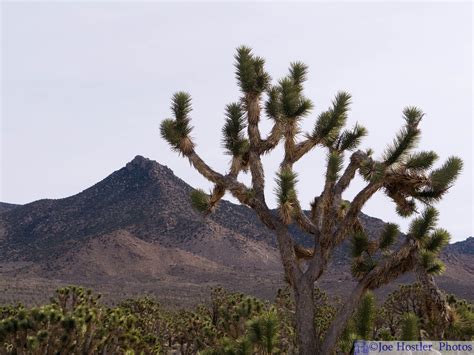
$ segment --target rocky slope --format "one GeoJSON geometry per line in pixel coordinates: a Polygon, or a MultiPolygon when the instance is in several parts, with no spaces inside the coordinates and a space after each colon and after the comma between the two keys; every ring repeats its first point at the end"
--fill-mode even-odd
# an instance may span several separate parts
{"type": "MultiPolygon", "coordinates": [[[[137,155],[132,161],[97,184],[74,196],[57,200],[42,200],[21,206],[1,204],[0,209],[0,273],[8,298],[15,288],[18,297],[26,293],[33,302],[38,296],[33,292],[42,279],[43,284],[80,283],[101,289],[113,299],[146,291],[179,303],[185,298],[193,299],[205,296],[208,287],[219,284],[270,298],[282,284],[281,268],[273,236],[261,224],[249,208],[223,201],[214,215],[204,218],[191,207],[188,196],[192,188],[173,174],[169,168],[137,155]]],[[[445,276],[440,279],[440,284],[467,298],[474,299],[472,264],[474,257],[474,244],[472,238],[449,246],[444,255],[448,268],[445,276]]],[[[331,292],[344,293],[350,283],[346,242],[336,253],[330,270],[320,284],[331,292]]],[[[363,215],[362,220],[371,235],[377,235],[383,225],[383,221],[363,215]]],[[[294,228],[294,237],[305,243],[305,236],[294,228]]]]}
{"type": "Polygon", "coordinates": [[[12,204],[8,203],[0,202],[0,213],[2,213],[11,210],[20,205],[12,204]]]}

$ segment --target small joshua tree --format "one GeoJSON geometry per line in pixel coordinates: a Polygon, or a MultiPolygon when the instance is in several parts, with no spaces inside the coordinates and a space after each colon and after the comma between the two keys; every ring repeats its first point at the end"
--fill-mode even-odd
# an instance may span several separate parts
{"type": "MultiPolygon", "coordinates": [[[[339,337],[366,291],[376,289],[392,281],[402,274],[416,268],[422,273],[439,273],[444,268],[437,255],[449,238],[448,231],[436,229],[437,211],[430,205],[443,197],[462,169],[462,160],[452,156],[439,168],[430,170],[438,155],[434,152],[413,152],[420,135],[419,125],[424,115],[417,107],[408,107],[403,110],[404,125],[379,159],[373,158],[371,150],[356,150],[367,131],[359,123],[349,130],[345,128],[351,97],[347,92],[338,93],[329,108],[317,117],[312,131],[301,136],[300,123],[311,111],[313,104],[304,94],[303,89],[307,74],[307,66],[299,62],[290,63],[289,74],[274,84],[264,66],[264,59],[253,54],[249,47],[239,47],[235,56],[236,78],[242,94],[238,101],[227,105],[223,130],[223,146],[231,158],[228,173],[220,173],[209,166],[197,153],[191,134],[191,96],[181,91],[173,96],[171,109],[174,117],[161,122],[161,134],[174,150],[186,157],[198,172],[215,185],[209,196],[201,190],[194,191],[191,197],[194,206],[206,213],[211,213],[227,190],[240,202],[253,209],[263,224],[275,234],[286,278],[292,288],[296,307],[296,327],[300,354],[333,353],[339,337]],[[353,275],[357,283],[331,324],[322,341],[317,340],[314,318],[313,286],[325,271],[334,249],[351,237],[353,242],[353,275]],[[397,213],[406,217],[418,212],[417,202],[428,206],[411,224],[408,234],[403,243],[395,243],[401,235],[396,225],[388,223],[378,239],[370,241],[358,218],[364,203],[381,190],[395,202],[397,213]],[[317,146],[325,150],[327,163],[324,186],[312,204],[310,213],[305,213],[300,205],[296,191],[297,177],[294,165],[317,146]],[[281,142],[284,147],[284,155],[276,178],[278,210],[275,214],[268,206],[264,192],[265,180],[261,156],[269,153],[281,142]],[[341,197],[357,173],[365,179],[366,184],[349,203],[341,197]],[[311,248],[306,248],[295,241],[289,231],[290,224],[295,224],[306,233],[311,248]],[[263,137],[259,124],[264,115],[274,123],[268,134],[263,137]],[[238,180],[238,174],[251,172],[251,187],[238,180]],[[348,163],[344,168],[344,156],[350,152],[348,163]]],[[[432,282],[431,278],[425,276],[425,282],[432,282]]]]}

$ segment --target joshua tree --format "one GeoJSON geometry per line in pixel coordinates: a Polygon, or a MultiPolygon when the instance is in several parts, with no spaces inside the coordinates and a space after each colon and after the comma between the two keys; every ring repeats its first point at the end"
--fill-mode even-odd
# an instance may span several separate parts
{"type": "Polygon", "coordinates": [[[403,110],[404,125],[379,159],[372,158],[372,150],[356,150],[367,131],[359,123],[349,130],[345,128],[351,97],[346,91],[338,93],[329,108],[318,115],[312,131],[301,136],[300,121],[311,112],[314,104],[302,93],[308,69],[302,62],[290,63],[289,74],[274,84],[264,66],[264,59],[253,54],[249,47],[239,47],[235,56],[236,78],[242,94],[237,102],[227,105],[223,132],[223,146],[231,158],[228,172],[220,173],[209,166],[197,153],[191,134],[191,96],[181,91],[173,95],[171,109],[174,117],[161,122],[161,134],[174,150],[186,157],[197,171],[215,185],[209,196],[201,190],[194,191],[191,197],[194,206],[206,213],[211,213],[226,192],[230,192],[239,202],[253,209],[263,224],[275,234],[286,278],[292,288],[295,302],[299,354],[331,353],[341,333],[366,291],[378,288],[419,265],[431,273],[441,272],[443,266],[437,256],[440,249],[447,241],[450,235],[445,230],[435,229],[437,213],[430,205],[440,199],[453,183],[461,170],[462,160],[452,156],[438,169],[430,170],[438,155],[434,151],[412,153],[420,136],[419,125],[424,115],[418,107],[408,107],[403,110]],[[322,341],[317,340],[314,318],[314,285],[324,272],[335,248],[348,238],[353,238],[353,273],[357,283],[332,323],[322,341]],[[379,239],[370,240],[358,218],[365,202],[381,190],[395,202],[397,212],[405,217],[417,213],[417,202],[428,206],[412,223],[405,241],[397,244],[396,250],[392,247],[401,235],[396,225],[388,223],[379,239]],[[326,151],[327,164],[322,192],[313,200],[310,213],[304,213],[297,196],[295,164],[317,146],[326,151]],[[284,154],[276,180],[277,214],[269,208],[264,192],[265,180],[261,157],[274,149],[281,142],[284,147],[284,154]],[[358,172],[367,183],[350,202],[343,200],[342,196],[358,172]],[[289,232],[289,224],[294,224],[307,234],[309,248],[297,243],[289,232]],[[272,121],[272,128],[264,137],[259,126],[263,115],[272,121]],[[238,175],[249,171],[251,175],[251,187],[238,180],[238,175]],[[344,156],[351,151],[347,164],[344,169],[344,156]]]}

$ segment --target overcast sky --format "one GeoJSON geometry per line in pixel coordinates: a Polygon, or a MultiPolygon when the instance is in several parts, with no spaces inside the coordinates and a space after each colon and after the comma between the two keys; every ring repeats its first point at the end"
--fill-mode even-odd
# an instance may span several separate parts
{"type": "MultiPolygon", "coordinates": [[[[304,130],[310,130],[317,114],[327,108],[338,90],[347,90],[354,96],[349,125],[358,122],[368,127],[369,133],[361,147],[373,147],[378,158],[403,123],[401,112],[406,105],[417,105],[426,112],[420,149],[437,151],[441,158],[439,164],[448,156],[457,155],[464,159],[465,169],[456,185],[438,206],[441,212],[440,226],[450,229],[456,241],[472,235],[472,5],[468,3],[242,3],[89,3],[2,3],[2,20],[1,201],[21,204],[44,198],[62,198],[78,193],[120,168],[138,154],[155,160],[170,167],[177,175],[195,187],[210,188],[209,184],[194,171],[185,160],[172,153],[159,136],[159,121],[170,116],[169,100],[174,91],[185,90],[192,94],[194,106],[192,115],[198,152],[216,169],[225,171],[229,158],[221,153],[220,134],[225,104],[237,100],[239,93],[234,79],[233,57],[235,48],[242,44],[251,46],[255,53],[266,58],[268,72],[276,79],[286,75],[289,62],[299,60],[309,65],[310,70],[306,93],[315,103],[314,113],[304,121],[304,130]]],[[[298,163],[299,180],[298,191],[304,207],[321,191],[325,152],[318,148],[298,163]]],[[[380,193],[363,210],[371,215],[400,223],[404,230],[409,222],[394,214],[394,205],[380,193]]],[[[274,207],[274,173],[281,159],[281,149],[264,159],[266,166],[268,201],[274,207]]],[[[349,198],[362,186],[360,178],[344,197],[349,198]]]]}

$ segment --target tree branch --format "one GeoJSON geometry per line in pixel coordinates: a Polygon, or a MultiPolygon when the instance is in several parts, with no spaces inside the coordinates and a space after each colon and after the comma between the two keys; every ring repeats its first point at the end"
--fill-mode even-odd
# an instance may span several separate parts
{"type": "Polygon", "coordinates": [[[248,133],[250,145],[249,152],[249,164],[252,177],[252,185],[257,198],[264,202],[265,202],[264,189],[264,174],[263,167],[261,162],[259,149],[261,138],[258,125],[260,117],[260,100],[259,95],[251,94],[247,94],[245,98],[248,118],[248,133]]]}
{"type": "Polygon", "coordinates": [[[356,222],[359,214],[366,201],[376,192],[382,187],[382,182],[371,182],[356,195],[351,204],[347,213],[339,226],[333,234],[329,243],[331,249],[340,244],[348,235],[351,229],[356,222]]]}
{"type": "Polygon", "coordinates": [[[259,154],[265,154],[269,152],[275,148],[278,144],[280,141],[282,134],[282,126],[280,122],[276,122],[273,126],[270,133],[267,137],[267,138],[261,141],[259,147],[259,154]]]}
{"type": "Polygon", "coordinates": [[[310,137],[309,137],[308,138],[301,142],[297,144],[296,145],[292,163],[295,163],[305,155],[312,149],[321,142],[320,141],[319,139],[315,140],[314,138],[310,137]]]}
{"type": "MultiPolygon", "coordinates": [[[[211,195],[209,201],[209,207],[205,214],[212,213],[219,202],[225,194],[226,189],[223,184],[215,184],[211,195]]],[[[240,163],[240,157],[233,156],[230,171],[227,176],[236,179],[242,167],[240,163]]]]}
{"type": "Polygon", "coordinates": [[[430,334],[436,339],[442,339],[447,325],[453,320],[452,312],[444,294],[437,285],[432,275],[428,274],[419,261],[418,262],[415,269],[417,278],[422,287],[423,291],[427,297],[427,315],[431,322],[432,326],[433,334],[430,334]]]}
{"type": "Polygon", "coordinates": [[[215,171],[207,165],[193,149],[188,152],[185,155],[196,170],[204,177],[217,185],[223,186],[225,189],[230,191],[235,198],[236,198],[242,203],[251,207],[257,207],[261,206],[252,195],[251,190],[241,182],[237,181],[235,177],[230,174],[226,175],[225,176],[215,171]]]}
{"type": "Polygon", "coordinates": [[[326,354],[330,353],[335,346],[347,323],[352,316],[366,290],[378,288],[392,281],[401,275],[413,269],[416,263],[416,254],[418,249],[416,244],[413,240],[407,239],[403,246],[395,253],[390,257],[383,261],[377,266],[363,277],[354,288],[343,306],[338,312],[330,327],[327,332],[321,348],[321,353],[326,354]]]}
{"type": "Polygon", "coordinates": [[[350,184],[353,179],[358,168],[360,168],[361,164],[364,160],[368,158],[367,154],[359,149],[351,155],[350,162],[346,168],[343,174],[340,178],[336,184],[334,191],[335,196],[335,200],[337,199],[340,201],[342,194],[347,188],[350,184]]]}

